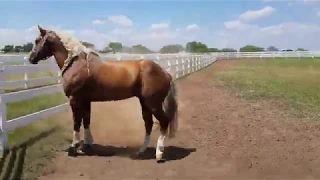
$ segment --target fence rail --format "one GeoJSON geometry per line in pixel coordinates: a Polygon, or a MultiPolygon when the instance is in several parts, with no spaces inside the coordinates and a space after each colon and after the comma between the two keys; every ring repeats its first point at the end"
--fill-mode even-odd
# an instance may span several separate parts
{"type": "MultiPolygon", "coordinates": [[[[10,120],[7,119],[7,103],[11,103],[30,99],[40,95],[63,92],[61,81],[61,73],[53,58],[43,62],[38,65],[33,65],[29,64],[24,56],[17,56],[12,55],[8,60],[6,56],[0,56],[0,62],[2,62],[0,69],[0,118],[1,148],[8,149],[8,139],[7,132],[14,130],[16,128],[28,125],[34,121],[42,118],[51,115],[69,108],[68,102],[63,104],[10,120]],[[51,77],[43,77],[29,78],[29,73],[40,73],[42,72],[53,72],[55,75],[51,77]],[[32,88],[28,87],[30,83],[44,83],[50,81],[55,81],[54,85],[32,88]],[[23,75],[23,79],[17,80],[7,80],[6,77],[21,74],[23,75]],[[11,90],[21,86],[22,86],[26,89],[16,92],[6,93],[5,90],[11,90]],[[19,63],[13,66],[12,63],[19,63]]],[[[216,61],[216,56],[212,54],[175,54],[159,55],[155,54],[135,55],[124,55],[112,54],[110,55],[102,55],[102,59],[106,60],[115,59],[119,60],[138,59],[151,59],[153,60],[172,74],[175,79],[186,75],[201,69],[216,61]]]]}
{"type": "Polygon", "coordinates": [[[275,52],[237,52],[213,53],[214,54],[220,58],[218,59],[228,59],[247,58],[311,58],[320,57],[320,51],[277,51],[275,52]]]}

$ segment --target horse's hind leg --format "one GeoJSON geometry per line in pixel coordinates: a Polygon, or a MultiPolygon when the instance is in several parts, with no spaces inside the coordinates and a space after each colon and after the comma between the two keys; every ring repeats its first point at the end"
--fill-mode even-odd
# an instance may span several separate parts
{"type": "Polygon", "coordinates": [[[142,110],[142,114],[145,125],[145,137],[143,145],[140,148],[137,153],[137,155],[139,155],[144,152],[147,148],[150,142],[150,136],[152,129],[153,126],[152,113],[145,104],[144,100],[141,98],[139,98],[139,99],[141,106],[142,110]]]}
{"type": "Polygon", "coordinates": [[[156,160],[159,161],[163,161],[164,144],[165,136],[167,132],[169,124],[169,119],[166,115],[162,108],[163,107],[158,107],[154,113],[154,116],[158,119],[160,126],[160,133],[161,133],[159,137],[158,138],[156,149],[156,160]]]}

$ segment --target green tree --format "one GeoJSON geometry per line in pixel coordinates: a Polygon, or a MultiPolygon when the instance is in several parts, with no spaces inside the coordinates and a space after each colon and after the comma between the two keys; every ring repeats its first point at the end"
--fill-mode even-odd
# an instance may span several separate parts
{"type": "Polygon", "coordinates": [[[88,48],[94,49],[95,48],[94,44],[84,41],[81,41],[82,44],[88,48]]]}
{"type": "Polygon", "coordinates": [[[6,53],[13,52],[14,50],[14,45],[5,45],[2,50],[5,54],[6,53]]]}
{"type": "Polygon", "coordinates": [[[208,48],[208,52],[220,52],[222,51],[217,48],[208,48]]]}
{"type": "Polygon", "coordinates": [[[101,53],[107,53],[114,52],[108,47],[103,48],[105,49],[98,51],[101,53]]]}
{"type": "Polygon", "coordinates": [[[22,48],[23,48],[23,52],[30,52],[33,48],[33,43],[29,42],[28,43],[23,45],[22,48]]]}
{"type": "Polygon", "coordinates": [[[183,51],[184,49],[182,45],[176,44],[173,44],[164,46],[160,49],[160,53],[178,53],[183,51]]]}
{"type": "Polygon", "coordinates": [[[24,51],[23,46],[18,45],[14,47],[14,52],[18,52],[16,53],[23,52],[24,51]]]}
{"type": "Polygon", "coordinates": [[[108,45],[109,48],[114,52],[120,52],[122,49],[123,48],[122,43],[118,42],[110,42],[108,45]]]}
{"type": "Polygon", "coordinates": [[[193,42],[188,42],[186,45],[186,50],[187,52],[196,53],[201,53],[208,52],[208,48],[207,45],[200,42],[192,41],[193,42]]]}
{"type": "Polygon", "coordinates": [[[237,50],[232,48],[224,48],[220,51],[223,52],[237,52],[237,50]]]}
{"type": "Polygon", "coordinates": [[[132,46],[132,52],[135,53],[147,54],[148,53],[153,53],[153,51],[152,51],[145,46],[144,46],[140,44],[132,46]]]}
{"type": "Polygon", "coordinates": [[[245,46],[240,48],[240,52],[259,52],[264,51],[264,48],[252,45],[247,45],[245,46]]]}
{"type": "Polygon", "coordinates": [[[307,49],[301,48],[297,48],[296,52],[297,51],[309,51],[307,49]]]}
{"type": "Polygon", "coordinates": [[[274,46],[269,46],[267,49],[267,51],[279,51],[279,49],[274,46]]]}

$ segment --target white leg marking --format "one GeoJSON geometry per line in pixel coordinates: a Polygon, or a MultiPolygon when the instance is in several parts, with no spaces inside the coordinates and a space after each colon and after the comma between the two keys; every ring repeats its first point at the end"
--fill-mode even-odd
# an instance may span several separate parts
{"type": "Polygon", "coordinates": [[[163,153],[164,149],[164,143],[165,135],[160,135],[157,142],[156,153],[156,158],[157,160],[161,160],[162,158],[163,153]]]}
{"type": "Polygon", "coordinates": [[[148,136],[149,135],[145,135],[144,143],[140,148],[138,152],[139,153],[140,153],[144,152],[147,148],[150,142],[150,135],[148,136]]]}
{"type": "Polygon", "coordinates": [[[73,141],[71,146],[74,147],[75,147],[76,144],[80,142],[80,133],[75,131],[73,133],[73,141]]]}
{"type": "Polygon", "coordinates": [[[92,144],[93,142],[93,138],[89,127],[88,129],[84,129],[84,144],[92,144]]]}

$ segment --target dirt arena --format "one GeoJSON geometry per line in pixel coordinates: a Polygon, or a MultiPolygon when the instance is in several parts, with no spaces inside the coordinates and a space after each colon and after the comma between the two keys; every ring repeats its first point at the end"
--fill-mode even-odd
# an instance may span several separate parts
{"type": "Polygon", "coordinates": [[[165,155],[167,162],[160,164],[156,163],[155,156],[155,146],[160,131],[155,126],[152,134],[152,141],[143,160],[132,160],[129,154],[135,151],[125,146],[134,147],[140,146],[143,142],[144,134],[144,123],[141,116],[141,110],[136,98],[123,101],[93,104],[92,123],[92,130],[95,142],[95,156],[84,156],[75,158],[67,157],[65,152],[59,152],[47,168],[47,173],[38,179],[145,179],[202,179],[279,179],[283,180],[290,179],[308,180],[315,179],[320,179],[320,124],[293,116],[277,103],[269,101],[251,102],[245,100],[230,92],[217,81],[214,76],[215,71],[225,67],[232,62],[228,61],[220,61],[203,70],[197,72],[177,82],[180,100],[179,120],[180,126],[178,136],[174,139],[165,139],[165,155]]]}

